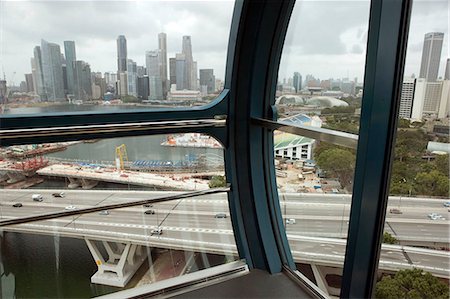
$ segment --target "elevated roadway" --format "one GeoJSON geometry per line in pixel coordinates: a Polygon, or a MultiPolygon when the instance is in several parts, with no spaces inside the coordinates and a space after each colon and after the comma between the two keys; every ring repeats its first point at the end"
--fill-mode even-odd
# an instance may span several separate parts
{"type": "MultiPolygon", "coordinates": [[[[228,206],[225,194],[212,195],[155,204],[151,207],[135,207],[109,211],[109,215],[88,214],[7,227],[5,230],[64,236],[109,241],[127,241],[144,246],[171,248],[234,255],[236,251],[233,234],[229,218],[214,218],[217,213],[228,213],[228,206]],[[163,235],[151,235],[151,230],[161,226],[163,235]],[[145,210],[154,210],[156,214],[145,214],[145,210]]],[[[286,217],[296,219],[296,224],[287,224],[287,234],[294,257],[297,262],[307,262],[333,266],[342,266],[346,243],[344,239],[348,228],[348,214],[350,207],[350,199],[346,196],[328,196],[322,197],[302,195],[286,195],[281,205],[286,217]]],[[[54,211],[60,211],[70,204],[79,208],[158,197],[169,192],[125,191],[66,191],[65,198],[53,198],[50,190],[3,190],[0,200],[0,217],[6,219],[39,214],[54,211]],[[44,202],[33,202],[30,196],[34,193],[44,194],[44,202]],[[11,206],[18,201],[24,205],[19,209],[11,206]]],[[[386,230],[391,232],[399,239],[417,239],[424,243],[439,242],[443,244],[449,244],[449,228],[450,224],[449,220],[429,220],[426,215],[433,212],[447,216],[447,208],[442,207],[445,200],[427,199],[399,199],[393,198],[390,202],[390,207],[400,208],[404,214],[388,214],[386,230]]],[[[383,245],[379,268],[388,271],[416,267],[432,272],[434,275],[448,278],[450,273],[450,253],[442,251],[395,245],[383,245]]]]}

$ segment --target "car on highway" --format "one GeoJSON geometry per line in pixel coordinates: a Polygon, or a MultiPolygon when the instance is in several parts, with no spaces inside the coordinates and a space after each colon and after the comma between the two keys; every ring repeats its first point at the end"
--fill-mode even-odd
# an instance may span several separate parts
{"type": "Polygon", "coordinates": [[[42,202],[43,200],[43,196],[40,194],[33,194],[32,196],[32,200],[35,201],[42,202]]]}
{"type": "Polygon", "coordinates": [[[292,218],[288,218],[290,219],[286,219],[286,224],[295,224],[296,222],[296,220],[292,218]]]}
{"type": "Polygon", "coordinates": [[[109,211],[108,210],[104,210],[102,211],[101,211],[97,214],[102,215],[109,215],[109,211]]]}
{"type": "Polygon", "coordinates": [[[450,201],[448,201],[444,203],[443,206],[446,207],[450,207],[450,201]]]}
{"type": "Polygon", "coordinates": [[[150,235],[161,235],[163,233],[162,229],[158,227],[159,228],[156,228],[152,229],[150,233],[152,234],[150,235]]]}
{"type": "Polygon", "coordinates": [[[52,193],[53,198],[54,197],[61,198],[65,196],[65,193],[63,192],[60,192],[56,193],[52,193]]]}
{"type": "Polygon", "coordinates": [[[155,211],[153,210],[146,210],[144,213],[148,215],[154,215],[155,213],[155,211]]]}
{"type": "Polygon", "coordinates": [[[390,213],[395,214],[402,214],[402,211],[401,210],[396,208],[393,208],[389,210],[390,213]]]}
{"type": "Polygon", "coordinates": [[[23,206],[22,203],[17,203],[13,204],[13,207],[22,207],[23,206]]]}
{"type": "Polygon", "coordinates": [[[224,213],[219,213],[215,214],[214,218],[227,218],[227,215],[224,213]]]}
{"type": "Polygon", "coordinates": [[[65,209],[66,210],[73,210],[77,209],[77,207],[73,205],[68,205],[70,206],[66,206],[65,209]]]}
{"type": "Polygon", "coordinates": [[[440,220],[444,220],[446,219],[442,217],[442,215],[435,213],[430,213],[429,215],[428,213],[428,218],[430,218],[432,220],[437,220],[442,219],[440,220]]]}
{"type": "Polygon", "coordinates": [[[149,208],[153,207],[153,204],[144,204],[143,207],[149,208]]]}

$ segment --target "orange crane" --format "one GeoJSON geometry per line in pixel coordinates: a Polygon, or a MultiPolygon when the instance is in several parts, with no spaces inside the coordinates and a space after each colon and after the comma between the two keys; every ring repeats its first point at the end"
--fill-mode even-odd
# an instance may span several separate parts
{"type": "Polygon", "coordinates": [[[125,144],[121,144],[121,145],[116,147],[115,150],[115,155],[116,169],[119,170],[124,170],[125,168],[125,160],[128,164],[128,159],[126,146],[125,144]]]}

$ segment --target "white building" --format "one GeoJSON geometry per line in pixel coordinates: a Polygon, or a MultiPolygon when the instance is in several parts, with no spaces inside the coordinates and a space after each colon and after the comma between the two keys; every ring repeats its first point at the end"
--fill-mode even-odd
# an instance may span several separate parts
{"type": "Polygon", "coordinates": [[[185,89],[181,90],[177,90],[176,88],[177,84],[172,84],[171,89],[166,98],[170,101],[197,101],[202,99],[201,92],[197,90],[187,90],[185,89]]]}
{"type": "Polygon", "coordinates": [[[415,85],[416,80],[413,78],[405,78],[402,85],[401,98],[400,102],[399,115],[400,118],[411,118],[412,109],[414,97],[415,85]]]}

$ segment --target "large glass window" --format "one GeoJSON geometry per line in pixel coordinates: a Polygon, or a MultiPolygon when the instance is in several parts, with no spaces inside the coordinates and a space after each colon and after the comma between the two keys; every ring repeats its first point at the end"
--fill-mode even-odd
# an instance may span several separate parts
{"type": "Polygon", "coordinates": [[[142,1],[94,1],[2,1],[0,12],[1,57],[0,112],[4,114],[32,114],[78,112],[113,112],[152,108],[185,107],[204,105],[214,99],[223,90],[228,39],[234,2],[230,1],[192,1],[188,2],[142,1]]]}
{"type": "Polygon", "coordinates": [[[324,139],[298,135],[281,131],[274,131],[274,146],[277,183],[282,215],[293,257],[298,269],[327,293],[337,296],[340,290],[340,282],[345,253],[355,166],[357,137],[359,126],[363,86],[369,13],[369,1],[297,1],[291,17],[280,63],[275,103],[278,111],[278,122],[294,126],[300,126],[313,131],[325,132],[331,136],[338,135],[349,141],[347,144],[330,142],[324,139]]]}
{"type": "Polygon", "coordinates": [[[54,213],[54,217],[3,227],[0,236],[1,293],[6,297],[59,297],[90,297],[152,284],[156,286],[159,281],[184,275],[237,260],[237,251],[232,230],[226,192],[208,195],[152,202],[120,208],[109,208],[110,204],[125,205],[141,200],[153,200],[169,196],[178,196],[190,191],[200,191],[225,186],[223,151],[221,144],[215,138],[199,133],[177,134],[90,140],[10,146],[0,148],[0,168],[1,180],[0,221],[35,217],[54,213]],[[87,208],[95,208],[95,211],[64,217],[66,213],[87,208]]]}
{"type": "Polygon", "coordinates": [[[428,2],[414,1],[413,5],[405,69],[401,93],[396,142],[394,148],[395,158],[393,163],[388,204],[384,229],[383,247],[385,254],[380,258],[379,277],[375,295],[380,298],[386,297],[387,291],[390,285],[398,285],[390,296],[404,297],[406,291],[419,290],[411,285],[418,285],[423,277],[427,277],[430,287],[435,293],[428,290],[420,290],[424,297],[448,297],[448,285],[441,280],[448,279],[450,272],[449,253],[450,243],[449,236],[450,224],[448,220],[450,215],[449,188],[449,158],[450,149],[449,140],[450,66],[448,54],[449,12],[448,2],[432,1],[428,2]],[[397,256],[397,263],[386,264],[387,256],[397,256]],[[409,286],[404,284],[401,277],[415,281],[409,286]],[[395,275],[387,269],[395,270],[395,275]]]}

